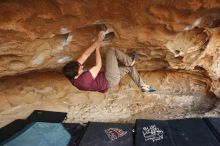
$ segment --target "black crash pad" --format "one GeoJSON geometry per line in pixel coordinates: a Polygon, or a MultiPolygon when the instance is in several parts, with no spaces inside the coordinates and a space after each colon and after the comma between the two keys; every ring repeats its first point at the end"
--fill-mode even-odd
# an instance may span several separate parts
{"type": "Polygon", "coordinates": [[[1,128],[0,129],[0,143],[14,135],[16,133],[23,129],[27,124],[28,124],[30,123],[26,120],[20,119],[18,119],[1,128]]]}
{"type": "Polygon", "coordinates": [[[64,128],[69,132],[71,136],[71,140],[69,142],[68,146],[78,146],[79,143],[82,136],[84,132],[84,127],[82,125],[75,123],[63,123],[64,128]]]}
{"type": "Polygon", "coordinates": [[[64,121],[66,117],[67,113],[63,112],[46,111],[42,110],[35,110],[26,118],[28,119],[18,119],[1,128],[0,129],[0,142],[1,142],[9,138],[21,130],[27,125],[33,122],[45,122],[56,123],[60,123],[64,121]]]}
{"type": "Polygon", "coordinates": [[[28,121],[33,122],[45,122],[56,123],[60,123],[64,121],[67,115],[67,113],[65,112],[58,112],[50,111],[38,110],[34,110],[27,118],[28,121]]]}
{"type": "Polygon", "coordinates": [[[135,145],[138,146],[220,146],[220,144],[218,140],[218,136],[217,138],[212,129],[207,124],[204,119],[200,118],[193,118],[191,119],[169,120],[142,120],[140,119],[136,121],[135,130],[136,131],[135,136],[135,145]]]}
{"type": "Polygon", "coordinates": [[[204,122],[205,121],[207,125],[213,133],[219,142],[220,144],[220,118],[204,118],[204,122]]]}
{"type": "MultiPolygon", "coordinates": [[[[21,135],[32,126],[35,122],[30,122],[26,120],[24,120],[18,119],[20,120],[16,120],[5,126],[1,128],[0,129],[0,145],[5,145],[17,137],[18,137],[21,135]]],[[[62,124],[65,130],[69,133],[71,137],[69,143],[68,141],[68,146],[78,146],[78,144],[80,140],[83,133],[84,128],[82,125],[75,123],[59,123],[62,124]]],[[[18,145],[25,145],[28,143],[22,143],[24,144],[18,143],[18,145]]],[[[40,122],[43,123],[50,124],[52,123],[40,122]]],[[[28,139],[29,138],[25,139],[28,140],[28,139]]],[[[44,140],[43,138],[42,141],[44,140]]],[[[35,130],[37,130],[36,128],[35,130]]],[[[49,144],[47,145],[49,146],[49,144]]]]}
{"type": "Polygon", "coordinates": [[[133,126],[130,124],[126,124],[108,123],[90,122],[89,122],[86,128],[86,130],[80,142],[79,146],[133,146],[134,142],[133,141],[133,134],[132,129],[133,131],[133,126]]]}

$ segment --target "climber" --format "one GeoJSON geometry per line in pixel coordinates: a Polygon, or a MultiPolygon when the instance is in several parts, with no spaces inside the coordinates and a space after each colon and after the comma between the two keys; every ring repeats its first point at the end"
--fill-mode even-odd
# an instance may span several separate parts
{"type": "Polygon", "coordinates": [[[63,71],[66,77],[70,80],[72,84],[80,90],[91,91],[105,92],[111,87],[118,85],[119,82],[124,75],[128,73],[137,85],[141,88],[142,92],[152,92],[156,90],[151,87],[151,86],[145,84],[143,80],[140,77],[137,71],[134,66],[135,60],[137,56],[135,52],[132,53],[130,57],[125,54],[117,49],[113,48],[108,49],[106,53],[106,64],[105,68],[106,68],[105,72],[101,70],[102,65],[102,61],[100,51],[100,45],[103,40],[105,37],[105,32],[101,31],[98,35],[94,43],[87,49],[82,53],[76,61],[71,61],[68,63],[63,67],[63,71]],[[83,65],[84,63],[87,59],[95,50],[96,58],[96,64],[87,71],[84,69],[83,65]],[[124,66],[120,66],[118,65],[118,61],[119,61],[124,64],[124,66]]]}

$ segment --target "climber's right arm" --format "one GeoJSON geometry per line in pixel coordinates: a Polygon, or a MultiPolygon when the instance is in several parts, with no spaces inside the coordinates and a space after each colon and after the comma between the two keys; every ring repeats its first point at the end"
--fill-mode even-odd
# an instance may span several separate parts
{"type": "Polygon", "coordinates": [[[88,48],[87,48],[77,60],[80,64],[83,64],[88,58],[95,50],[96,48],[100,46],[101,41],[104,39],[104,35],[103,32],[100,32],[98,35],[98,36],[95,42],[88,48]]]}

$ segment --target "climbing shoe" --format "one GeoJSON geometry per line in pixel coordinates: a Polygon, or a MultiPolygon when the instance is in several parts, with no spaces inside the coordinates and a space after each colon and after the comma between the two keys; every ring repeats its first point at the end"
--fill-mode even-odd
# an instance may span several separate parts
{"type": "Polygon", "coordinates": [[[155,92],[157,90],[155,89],[151,86],[147,85],[145,85],[141,87],[141,91],[144,92],[155,92]]]}

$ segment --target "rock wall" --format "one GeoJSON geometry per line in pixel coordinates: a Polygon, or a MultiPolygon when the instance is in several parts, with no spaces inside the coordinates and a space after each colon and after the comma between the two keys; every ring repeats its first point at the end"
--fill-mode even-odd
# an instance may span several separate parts
{"type": "Polygon", "coordinates": [[[165,119],[190,117],[207,115],[208,116],[214,115],[215,117],[220,111],[220,104],[213,94],[207,94],[208,86],[210,83],[210,79],[200,74],[190,74],[185,72],[161,71],[155,71],[153,72],[141,73],[141,76],[150,84],[157,87],[158,91],[155,93],[145,93],[144,95],[131,79],[127,76],[123,79],[119,86],[112,88],[105,94],[96,92],[82,92],[75,88],[61,73],[55,72],[46,72],[30,73],[22,75],[10,77],[3,77],[0,81],[2,83],[0,86],[1,93],[0,94],[0,127],[15,119],[21,118],[25,118],[35,109],[68,112],[66,123],[67,122],[107,121],[118,122],[134,122],[136,118],[165,119]]]}
{"type": "MultiPolygon", "coordinates": [[[[0,96],[0,113],[3,118],[7,120],[11,120],[16,117],[26,116],[32,109],[36,108],[55,109],[52,105],[56,105],[56,109],[64,110],[70,112],[74,111],[70,121],[85,121],[98,118],[97,119],[106,121],[111,120],[128,120],[134,118],[137,113],[146,113],[146,117],[165,118],[171,117],[175,118],[175,114],[180,115],[188,108],[165,108],[171,106],[186,105],[194,112],[197,107],[199,114],[202,109],[218,109],[218,102],[213,100],[211,97],[220,97],[220,1],[216,0],[184,0],[186,1],[172,0],[163,1],[161,0],[114,0],[110,1],[106,0],[75,0],[71,1],[61,0],[0,0],[0,87],[1,91],[0,96]],[[112,28],[114,31],[114,37],[107,39],[102,43],[102,52],[103,60],[105,59],[104,54],[109,47],[115,47],[127,53],[135,50],[139,56],[135,65],[146,81],[154,85],[159,91],[152,95],[144,95],[134,88],[133,82],[127,77],[122,82],[119,86],[105,94],[94,93],[78,91],[68,83],[62,74],[52,72],[59,72],[65,63],[72,59],[76,59],[94,40],[98,32],[105,26],[112,28]],[[101,108],[106,108],[105,117],[99,114],[101,108]],[[161,111],[164,104],[164,116],[156,114],[156,111],[161,111]],[[207,106],[203,106],[204,101],[208,101],[207,106]],[[94,114],[88,114],[88,111],[93,111],[94,114]],[[75,102],[81,106],[74,106],[75,102]],[[198,103],[194,109],[194,102],[198,103]],[[96,95],[98,99],[93,99],[96,95]],[[15,116],[18,112],[20,116],[15,116]],[[70,105],[64,103],[66,102],[70,103],[70,105]],[[116,90],[118,94],[114,94],[116,90]]],[[[90,57],[87,65],[91,66],[95,56],[90,57]]]]}

